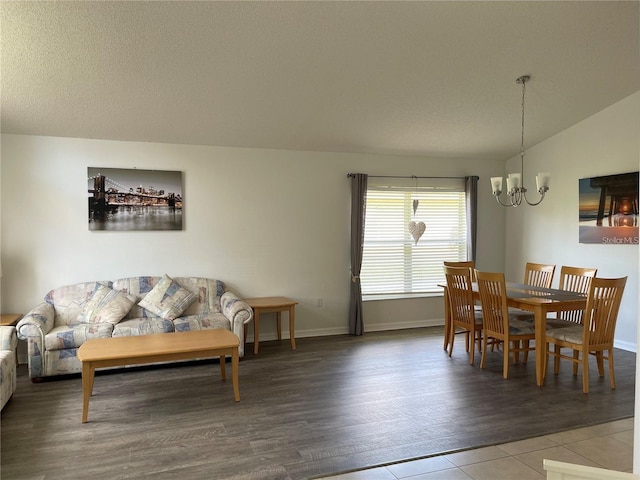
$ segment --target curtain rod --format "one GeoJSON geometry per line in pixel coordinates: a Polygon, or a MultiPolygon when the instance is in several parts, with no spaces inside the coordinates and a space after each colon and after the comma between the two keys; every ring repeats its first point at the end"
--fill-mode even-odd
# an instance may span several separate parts
{"type": "MultiPolygon", "coordinates": [[[[417,176],[413,175],[409,176],[380,176],[370,175],[369,178],[405,178],[428,179],[464,179],[464,176],[460,177],[448,176],[417,176]]],[[[346,178],[353,178],[356,174],[352,173],[348,173],[346,178]]]]}

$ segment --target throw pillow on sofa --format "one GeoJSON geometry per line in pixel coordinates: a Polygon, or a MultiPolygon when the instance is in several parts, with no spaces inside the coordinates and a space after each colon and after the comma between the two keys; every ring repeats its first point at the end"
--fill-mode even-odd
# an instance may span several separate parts
{"type": "Polygon", "coordinates": [[[197,295],[184,288],[170,277],[165,274],[152,290],[139,302],[139,306],[165,319],[173,320],[181,315],[196,299],[197,295]]]}
{"type": "Polygon", "coordinates": [[[104,285],[100,285],[93,293],[87,301],[77,319],[77,323],[105,323],[116,324],[126,316],[136,302],[137,298],[112,289],[104,285]]]}

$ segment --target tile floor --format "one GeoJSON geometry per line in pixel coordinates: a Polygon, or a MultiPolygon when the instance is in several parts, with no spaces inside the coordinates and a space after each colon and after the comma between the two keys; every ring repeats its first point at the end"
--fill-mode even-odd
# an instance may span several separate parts
{"type": "Polygon", "coordinates": [[[548,459],[626,472],[632,472],[633,444],[633,417],[599,425],[508,443],[450,454],[400,463],[391,465],[326,477],[325,480],[397,480],[401,479],[414,480],[497,480],[502,479],[537,480],[546,479],[546,473],[543,468],[543,459],[548,459]]]}

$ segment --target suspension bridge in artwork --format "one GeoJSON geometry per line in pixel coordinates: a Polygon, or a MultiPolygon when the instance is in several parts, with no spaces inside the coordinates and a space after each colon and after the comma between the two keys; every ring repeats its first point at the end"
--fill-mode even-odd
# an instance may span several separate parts
{"type": "Polygon", "coordinates": [[[88,183],[93,182],[93,188],[88,187],[89,199],[89,216],[103,215],[110,212],[115,212],[120,206],[137,207],[144,207],[165,206],[178,208],[182,208],[182,198],[180,194],[158,190],[151,186],[147,188],[140,186],[135,188],[123,186],[116,181],[100,174],[88,178],[88,183]]]}

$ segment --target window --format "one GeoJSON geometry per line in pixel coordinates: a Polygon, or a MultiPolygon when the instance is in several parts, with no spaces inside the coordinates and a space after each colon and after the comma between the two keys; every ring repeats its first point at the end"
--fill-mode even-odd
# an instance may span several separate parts
{"type": "Polygon", "coordinates": [[[428,293],[441,293],[443,289],[437,285],[445,283],[443,260],[462,261],[467,259],[467,225],[464,184],[464,179],[428,179],[369,177],[366,202],[363,260],[360,276],[364,300],[391,296],[406,297],[428,293]],[[408,225],[411,220],[424,222],[426,226],[425,232],[416,244],[408,229],[408,225]],[[413,209],[414,198],[420,201],[414,216],[413,209]]]}

